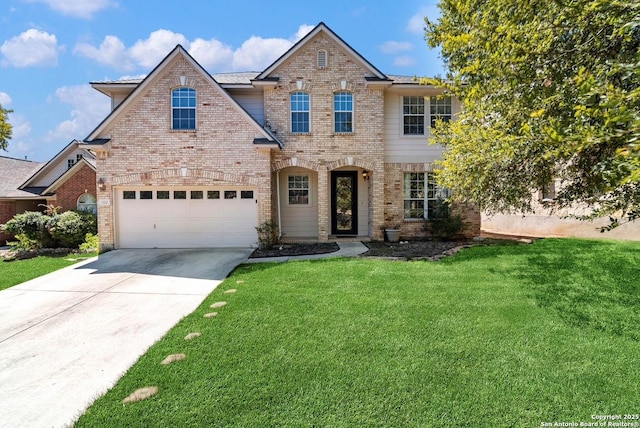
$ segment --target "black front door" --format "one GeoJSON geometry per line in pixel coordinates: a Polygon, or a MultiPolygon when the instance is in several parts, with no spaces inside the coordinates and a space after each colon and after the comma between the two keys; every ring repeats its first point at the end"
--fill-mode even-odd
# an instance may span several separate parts
{"type": "Polygon", "coordinates": [[[331,174],[331,199],[332,203],[331,208],[332,234],[337,235],[357,235],[357,171],[333,171],[331,174]]]}

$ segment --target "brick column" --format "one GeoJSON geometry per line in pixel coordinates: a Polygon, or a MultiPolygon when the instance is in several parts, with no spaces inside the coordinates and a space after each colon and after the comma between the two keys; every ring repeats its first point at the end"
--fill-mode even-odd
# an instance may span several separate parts
{"type": "Polygon", "coordinates": [[[330,211],[330,194],[328,180],[329,173],[327,170],[326,166],[321,166],[318,172],[318,191],[317,189],[318,197],[318,241],[327,241],[330,231],[330,223],[329,219],[330,211]]]}

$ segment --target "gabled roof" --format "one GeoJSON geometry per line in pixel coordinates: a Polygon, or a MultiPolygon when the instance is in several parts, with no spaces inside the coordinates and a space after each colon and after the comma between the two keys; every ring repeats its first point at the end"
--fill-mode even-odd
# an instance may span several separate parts
{"type": "Polygon", "coordinates": [[[8,157],[0,156],[0,198],[10,198],[14,199],[23,198],[33,198],[35,194],[31,192],[20,189],[21,184],[36,171],[42,167],[44,163],[12,158],[8,157]]]}
{"type": "Polygon", "coordinates": [[[180,45],[176,45],[174,49],[161,61],[123,101],[85,138],[85,142],[90,143],[95,139],[107,137],[102,135],[109,125],[115,121],[134,101],[143,91],[155,81],[162,72],[176,57],[181,56],[197,70],[203,78],[207,80],[229,104],[233,106],[241,116],[247,120],[263,138],[267,138],[282,147],[282,143],[264,128],[243,108],[235,101],[207,71],[180,45]]]}
{"type": "MultiPolygon", "coordinates": [[[[33,172],[33,174],[23,181],[19,188],[24,190],[30,188],[34,188],[33,183],[37,182],[42,177],[58,167],[60,162],[66,163],[66,160],[71,153],[78,148],[80,142],[76,140],[73,140],[44,165],[41,164],[40,168],[33,172]]],[[[86,157],[87,162],[91,165],[92,164],[95,171],[95,159],[92,153],[85,150],[82,157],[86,157]]]]}
{"type": "Polygon", "coordinates": [[[322,32],[335,43],[355,58],[357,62],[371,73],[372,76],[385,81],[389,80],[386,75],[379,70],[342,39],[323,22],[320,22],[316,27],[300,40],[279,58],[256,77],[255,80],[259,81],[268,79],[270,76],[279,66],[293,55],[310,40],[318,34],[322,32]]]}
{"type": "Polygon", "coordinates": [[[65,172],[46,188],[40,191],[42,195],[46,195],[54,192],[63,184],[69,179],[85,165],[92,169],[95,173],[96,169],[95,159],[82,158],[75,163],[72,167],[67,169],[65,172]]]}

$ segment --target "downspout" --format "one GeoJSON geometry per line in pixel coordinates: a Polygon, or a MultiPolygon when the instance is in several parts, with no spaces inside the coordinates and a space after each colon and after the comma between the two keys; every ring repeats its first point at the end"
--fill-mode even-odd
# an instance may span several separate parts
{"type": "Polygon", "coordinates": [[[277,208],[278,228],[278,239],[279,241],[282,237],[281,216],[281,206],[280,187],[280,170],[278,170],[277,173],[277,177],[276,181],[277,187],[277,208]]]}

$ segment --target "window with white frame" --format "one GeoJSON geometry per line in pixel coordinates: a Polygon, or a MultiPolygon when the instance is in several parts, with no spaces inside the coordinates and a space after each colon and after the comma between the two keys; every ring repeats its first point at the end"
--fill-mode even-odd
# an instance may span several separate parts
{"type": "Polygon", "coordinates": [[[404,219],[429,219],[434,217],[435,212],[438,203],[449,197],[449,190],[438,186],[433,173],[417,172],[404,173],[404,219]]]}
{"type": "Polygon", "coordinates": [[[74,166],[75,162],[75,160],[73,159],[68,159],[67,162],[67,168],[69,169],[74,166]]]}
{"type": "Polygon", "coordinates": [[[289,205],[309,205],[309,193],[310,189],[309,184],[310,183],[308,175],[289,175],[288,178],[288,200],[289,205]]]}
{"type": "Polygon", "coordinates": [[[172,90],[172,129],[177,130],[196,130],[196,93],[195,89],[185,87],[181,87],[172,90]]]}
{"type": "Polygon", "coordinates": [[[425,98],[422,96],[403,96],[403,131],[404,135],[424,135],[425,131],[425,98]]]}
{"type": "Polygon", "coordinates": [[[299,91],[291,93],[290,98],[291,120],[291,132],[296,133],[310,133],[310,97],[308,93],[299,91]]]}
{"type": "Polygon", "coordinates": [[[78,198],[77,203],[77,210],[80,211],[90,212],[96,214],[97,212],[97,206],[96,197],[90,193],[84,193],[78,198]]]}
{"type": "Polygon", "coordinates": [[[353,132],[353,95],[349,92],[342,91],[334,94],[334,131],[337,133],[349,133],[353,132]]]}
{"type": "Polygon", "coordinates": [[[438,119],[444,122],[449,122],[452,117],[452,111],[451,96],[440,96],[438,97],[430,97],[430,125],[432,128],[436,126],[436,122],[438,119]]]}

